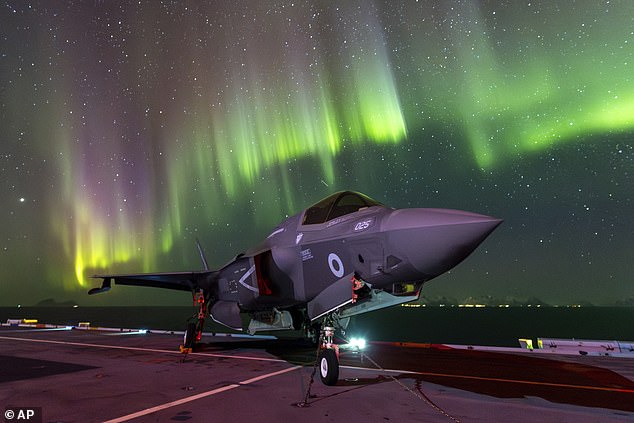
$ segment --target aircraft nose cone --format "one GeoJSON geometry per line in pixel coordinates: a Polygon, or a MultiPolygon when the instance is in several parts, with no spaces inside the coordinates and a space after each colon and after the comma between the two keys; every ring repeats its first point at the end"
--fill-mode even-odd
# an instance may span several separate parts
{"type": "Polygon", "coordinates": [[[401,260],[405,259],[412,266],[428,278],[437,276],[455,266],[467,257],[496,227],[502,223],[501,219],[464,211],[444,209],[401,209],[393,212],[384,222],[382,229],[388,234],[389,244],[393,249],[395,256],[401,260]]]}

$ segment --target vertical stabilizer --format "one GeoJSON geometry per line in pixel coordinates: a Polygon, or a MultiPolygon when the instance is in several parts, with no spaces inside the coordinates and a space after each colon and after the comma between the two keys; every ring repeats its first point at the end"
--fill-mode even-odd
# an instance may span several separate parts
{"type": "Polygon", "coordinates": [[[198,249],[199,255],[204,267],[204,270],[208,271],[210,270],[204,252],[200,243],[198,239],[196,239],[196,244],[198,249]]]}

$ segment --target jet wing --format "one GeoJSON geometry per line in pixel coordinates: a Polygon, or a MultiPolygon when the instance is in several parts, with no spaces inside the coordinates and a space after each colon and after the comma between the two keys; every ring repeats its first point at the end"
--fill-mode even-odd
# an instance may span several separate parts
{"type": "Polygon", "coordinates": [[[102,279],[102,286],[99,288],[93,288],[88,292],[89,296],[110,290],[113,280],[115,284],[137,286],[143,286],[186,291],[190,292],[199,289],[201,281],[207,281],[212,274],[217,273],[210,271],[200,271],[198,272],[185,272],[165,273],[141,274],[94,275],[93,278],[98,279],[102,279]]]}

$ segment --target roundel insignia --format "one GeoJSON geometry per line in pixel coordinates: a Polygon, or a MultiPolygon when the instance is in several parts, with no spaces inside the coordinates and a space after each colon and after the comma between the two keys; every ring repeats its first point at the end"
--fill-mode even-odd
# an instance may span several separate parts
{"type": "Polygon", "coordinates": [[[344,273],[344,266],[342,261],[338,255],[334,253],[330,253],[328,257],[328,261],[329,267],[331,271],[335,276],[339,278],[343,277],[344,273]]]}

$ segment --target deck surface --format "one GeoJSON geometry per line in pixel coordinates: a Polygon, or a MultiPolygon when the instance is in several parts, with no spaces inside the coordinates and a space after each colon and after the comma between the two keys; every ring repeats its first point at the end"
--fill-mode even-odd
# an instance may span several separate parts
{"type": "Polygon", "coordinates": [[[260,340],[206,336],[199,351],[185,356],[177,351],[181,336],[169,334],[128,334],[90,330],[61,330],[2,327],[0,331],[0,408],[40,407],[43,422],[133,421],[138,422],[256,422],[279,421],[451,422],[506,421],[523,422],[561,422],[634,421],[634,360],[629,358],[519,354],[449,349],[405,344],[369,344],[365,357],[357,353],[342,352],[340,378],[337,387],[323,386],[318,378],[310,385],[315,352],[310,346],[296,341],[260,340]],[[307,406],[300,407],[309,385],[311,389],[307,406]]]}

